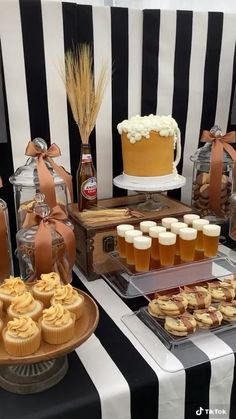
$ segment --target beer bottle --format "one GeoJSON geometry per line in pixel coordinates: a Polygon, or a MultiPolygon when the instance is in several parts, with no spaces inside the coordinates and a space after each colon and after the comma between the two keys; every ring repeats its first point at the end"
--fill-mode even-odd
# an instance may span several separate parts
{"type": "Polygon", "coordinates": [[[81,144],[81,150],[80,163],[77,172],[77,187],[78,205],[79,211],[83,211],[85,209],[89,209],[97,205],[97,183],[96,172],[93,164],[91,152],[91,148],[89,144],[81,144]]]}

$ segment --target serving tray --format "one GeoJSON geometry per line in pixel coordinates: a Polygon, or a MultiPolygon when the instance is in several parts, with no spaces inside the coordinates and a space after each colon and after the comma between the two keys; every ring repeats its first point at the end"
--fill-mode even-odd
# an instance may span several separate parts
{"type": "MultiPolygon", "coordinates": [[[[119,257],[119,252],[113,252],[109,253],[109,266],[107,263],[107,272],[104,273],[106,265],[103,264],[103,270],[100,274],[122,298],[133,298],[142,295],[146,296],[155,292],[170,290],[180,286],[195,284],[203,281],[216,279],[236,272],[236,263],[229,259],[228,255],[220,250],[216,257],[200,259],[190,263],[182,263],[166,268],[153,269],[146,272],[139,273],[135,272],[134,268],[126,264],[125,260],[119,257]]],[[[99,266],[96,267],[99,271],[99,266]]]]}
{"type": "MultiPolygon", "coordinates": [[[[25,364],[29,364],[36,363],[47,360],[57,358],[66,354],[70,352],[74,349],[81,345],[85,341],[86,341],[96,328],[99,318],[99,313],[98,308],[94,300],[87,294],[80,290],[76,290],[84,296],[84,311],[82,315],[75,323],[75,331],[72,339],[64,344],[56,345],[49,344],[41,340],[41,345],[37,352],[33,354],[23,357],[15,357],[8,354],[5,350],[4,345],[2,339],[0,339],[0,365],[25,364]]],[[[6,315],[3,318],[4,324],[4,328],[8,319],[6,315]]]]}

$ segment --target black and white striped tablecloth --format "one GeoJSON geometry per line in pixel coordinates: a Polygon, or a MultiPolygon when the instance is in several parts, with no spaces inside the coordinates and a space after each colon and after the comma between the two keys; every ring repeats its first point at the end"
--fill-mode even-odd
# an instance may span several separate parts
{"type": "Polygon", "coordinates": [[[181,351],[172,355],[158,339],[145,326],[138,340],[122,321],[124,315],[132,314],[138,307],[147,304],[143,297],[123,301],[102,278],[89,283],[79,270],[75,268],[74,284],[82,290],[93,296],[99,306],[100,318],[98,326],[93,335],[69,356],[70,367],[66,376],[59,384],[47,391],[35,395],[19,396],[0,389],[0,419],[41,419],[45,418],[114,419],[168,419],[174,416],[175,419],[214,418],[236,419],[235,351],[236,347],[235,333],[225,333],[220,337],[213,335],[200,342],[191,341],[189,345],[189,358],[202,363],[192,368],[186,368],[188,361],[181,351]],[[168,370],[178,370],[175,372],[168,372],[163,370],[153,358],[168,359],[168,370]],[[145,342],[145,347],[140,343],[143,338],[145,342]],[[224,355],[217,359],[218,354],[224,355]]]}

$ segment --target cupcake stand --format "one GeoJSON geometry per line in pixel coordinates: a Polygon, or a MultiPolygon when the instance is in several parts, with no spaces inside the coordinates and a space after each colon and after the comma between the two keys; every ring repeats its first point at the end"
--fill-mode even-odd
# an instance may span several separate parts
{"type": "Polygon", "coordinates": [[[97,306],[93,299],[85,293],[79,290],[79,294],[83,294],[85,301],[84,311],[81,318],[76,321],[75,326],[75,332],[72,339],[65,344],[57,345],[48,344],[42,341],[40,347],[36,353],[25,357],[13,357],[5,351],[2,339],[0,345],[0,386],[6,390],[14,393],[23,394],[29,394],[41,392],[53,386],[63,379],[69,367],[68,362],[67,355],[87,340],[94,331],[98,323],[99,315],[97,306]]]}
{"type": "Polygon", "coordinates": [[[114,185],[120,188],[145,194],[146,200],[145,202],[138,205],[137,208],[143,211],[159,211],[165,208],[161,202],[157,198],[157,193],[180,188],[184,186],[186,182],[186,178],[178,174],[173,175],[173,174],[165,176],[149,177],[140,177],[130,176],[123,173],[113,179],[114,185]]]}

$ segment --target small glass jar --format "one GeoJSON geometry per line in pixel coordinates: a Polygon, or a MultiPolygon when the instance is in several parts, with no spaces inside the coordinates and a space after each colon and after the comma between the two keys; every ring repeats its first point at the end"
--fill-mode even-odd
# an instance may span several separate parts
{"type": "Polygon", "coordinates": [[[0,243],[0,282],[7,278],[9,278],[10,275],[14,275],[13,265],[12,252],[10,234],[9,222],[8,211],[6,202],[1,199],[0,200],[0,209],[2,216],[1,220],[0,221],[1,225],[0,226],[0,232],[1,230],[0,238],[1,242],[0,243]]]}
{"type": "MultiPolygon", "coordinates": [[[[72,280],[72,269],[70,266],[66,246],[63,237],[55,230],[53,222],[50,227],[52,240],[51,242],[52,250],[52,263],[49,272],[44,271],[41,265],[37,271],[35,256],[36,250],[35,239],[40,225],[35,225],[32,227],[20,229],[16,235],[18,260],[19,262],[20,274],[23,280],[30,282],[39,279],[41,274],[52,272],[57,272],[60,276],[62,283],[70,283],[72,280]]],[[[50,208],[37,198],[42,194],[36,194],[36,205],[34,209],[34,212],[41,215],[41,217],[47,217],[50,213],[50,208]]],[[[74,228],[68,220],[64,223],[72,229],[74,228]]],[[[46,254],[44,258],[48,258],[46,254]]]]}
{"type": "MultiPolygon", "coordinates": [[[[23,166],[19,167],[9,180],[13,184],[17,229],[18,230],[22,227],[27,211],[32,210],[35,204],[34,195],[40,191],[40,187],[37,166],[37,157],[30,157],[23,166]]],[[[64,211],[67,211],[68,197],[67,192],[67,188],[63,179],[54,171],[49,162],[45,160],[46,165],[53,178],[55,186],[56,201],[62,207],[64,211]]],[[[33,140],[33,142],[38,150],[43,152],[47,151],[47,144],[42,138],[37,138],[33,140]]]]}
{"type": "MultiPolygon", "coordinates": [[[[234,162],[227,152],[223,151],[221,182],[220,209],[221,214],[216,214],[210,205],[209,196],[210,171],[211,165],[211,157],[212,143],[207,142],[204,146],[198,149],[189,159],[194,163],[193,170],[192,196],[191,205],[194,211],[199,214],[201,218],[209,219],[210,222],[218,223],[222,223],[228,220],[230,212],[230,199],[233,188],[233,170],[234,162]]],[[[218,126],[214,126],[210,132],[221,136],[221,130],[218,126]]]]}

